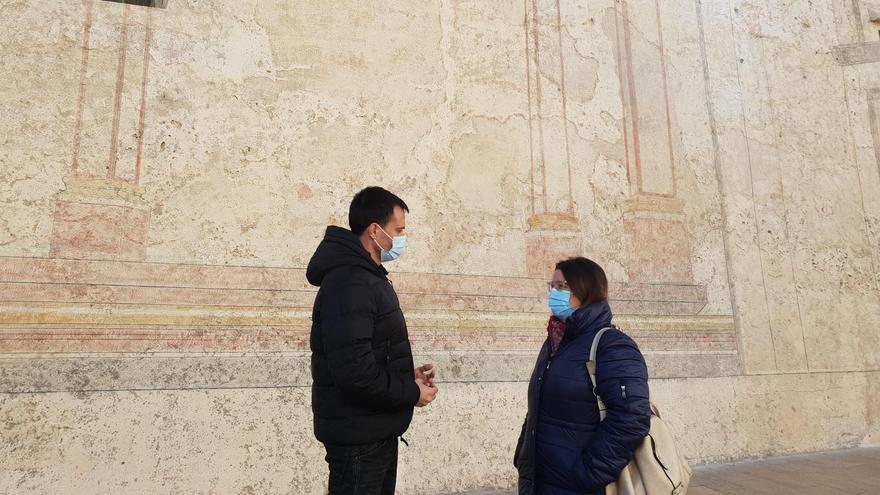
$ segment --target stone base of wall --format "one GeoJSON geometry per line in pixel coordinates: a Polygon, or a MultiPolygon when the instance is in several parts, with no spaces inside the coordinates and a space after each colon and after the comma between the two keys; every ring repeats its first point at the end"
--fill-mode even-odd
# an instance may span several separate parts
{"type": "MultiPolygon", "coordinates": [[[[0,493],[117,494],[216,493],[323,494],[326,473],[322,448],[312,437],[308,386],[295,387],[14,394],[0,396],[0,493]]],[[[682,450],[696,463],[711,462],[880,444],[880,372],[847,372],[652,380],[652,396],[677,434],[682,450]]],[[[419,410],[407,438],[411,447],[401,447],[399,494],[441,494],[482,487],[510,487],[516,483],[511,458],[524,413],[525,382],[500,380],[480,383],[441,383],[441,398],[426,410],[419,410]]]]}

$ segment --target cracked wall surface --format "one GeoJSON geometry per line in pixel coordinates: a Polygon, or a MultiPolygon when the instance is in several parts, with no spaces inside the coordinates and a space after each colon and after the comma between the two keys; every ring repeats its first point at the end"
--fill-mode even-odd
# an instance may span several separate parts
{"type": "Polygon", "coordinates": [[[126,488],[141,493],[320,493],[325,480],[321,449],[310,435],[306,336],[312,292],[301,273],[328,223],[345,225],[349,199],[365,185],[383,184],[410,204],[408,254],[391,268],[418,356],[438,363],[443,390],[440,402],[417,415],[401,465],[401,493],[434,493],[514,484],[511,456],[524,408],[524,386],[546,322],[543,283],[555,260],[582,253],[602,263],[612,281],[611,306],[648,356],[653,395],[695,463],[879,444],[880,430],[880,63],[874,3],[728,0],[496,0],[433,0],[417,3],[172,0],[161,10],[96,0],[70,2],[0,1],[0,258],[0,490],[12,493],[114,493],[126,488]],[[437,477],[417,481],[431,467],[437,477]]]}
{"type": "MultiPolygon", "coordinates": [[[[566,142],[550,134],[551,115],[543,116],[548,126],[542,149],[531,149],[522,2],[510,1],[491,6],[468,2],[430,2],[406,9],[337,2],[332,9],[272,2],[184,2],[153,12],[140,188],[151,210],[145,255],[148,261],[273,266],[304,266],[326,223],[344,223],[349,196],[367,184],[381,183],[395,190],[410,203],[413,246],[398,270],[443,273],[525,275],[527,248],[522,238],[530,212],[530,155],[569,147],[572,193],[584,251],[602,260],[617,280],[627,277],[621,204],[628,194],[615,49],[613,4],[589,11],[575,4],[564,5],[560,35],[553,19],[539,19],[549,43],[545,63],[564,59],[566,71],[544,71],[545,85],[565,76],[566,142]]],[[[46,5],[5,4],[7,29],[5,57],[20,76],[6,89],[14,118],[6,122],[8,175],[2,197],[14,206],[0,214],[6,230],[1,252],[8,255],[45,255],[50,249],[52,198],[69,174],[76,122],[85,3],[46,5]],[[20,101],[25,90],[51,74],[42,101],[20,101]],[[52,19],[58,32],[37,35],[26,27],[42,18],[52,19]],[[15,46],[49,50],[66,65],[46,64],[42,52],[27,56],[15,46]]],[[[700,144],[675,143],[685,172],[678,177],[694,245],[695,282],[709,286],[709,315],[730,313],[720,234],[719,192],[709,161],[703,158],[710,131],[704,125],[690,133],[700,144]]],[[[92,23],[79,157],[79,173],[103,175],[111,129],[112,100],[123,6],[96,1],[92,23]]],[[[129,39],[141,43],[144,19],[143,9],[131,8],[129,39]]],[[[125,105],[137,106],[140,89],[134,83],[122,92],[122,126],[126,127],[125,105]]],[[[691,87],[670,87],[672,102],[685,109],[691,87]]],[[[549,188],[569,191],[567,178],[559,177],[549,188]]],[[[127,67],[126,76],[139,83],[140,72],[127,67]]]]}

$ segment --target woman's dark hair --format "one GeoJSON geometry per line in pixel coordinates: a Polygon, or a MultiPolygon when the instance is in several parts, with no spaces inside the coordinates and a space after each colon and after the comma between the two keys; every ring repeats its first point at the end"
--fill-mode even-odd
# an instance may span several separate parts
{"type": "Polygon", "coordinates": [[[598,302],[607,301],[608,282],[604,270],[595,262],[584,257],[575,257],[560,262],[556,265],[556,269],[561,271],[571,291],[585,306],[598,302]]]}
{"type": "Polygon", "coordinates": [[[380,187],[368,187],[357,193],[351,201],[349,212],[349,225],[352,232],[358,235],[362,234],[371,224],[376,223],[384,227],[392,218],[395,207],[399,207],[408,213],[409,209],[404,201],[392,193],[380,187]]]}

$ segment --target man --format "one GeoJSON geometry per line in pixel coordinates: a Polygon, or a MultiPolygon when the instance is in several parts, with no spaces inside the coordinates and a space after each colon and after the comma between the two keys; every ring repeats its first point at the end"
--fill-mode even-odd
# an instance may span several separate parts
{"type": "Polygon", "coordinates": [[[434,400],[438,391],[433,382],[433,366],[428,364],[415,369],[405,321],[397,296],[382,264],[397,259],[406,250],[405,223],[408,206],[399,198],[383,188],[370,187],[355,195],[349,209],[350,230],[330,226],[306,269],[309,283],[320,287],[314,305],[310,345],[312,353],[312,401],[315,435],[325,446],[329,468],[329,495],[389,495],[395,492],[398,452],[398,439],[407,429],[412,419],[414,406],[424,407],[434,400]]]}

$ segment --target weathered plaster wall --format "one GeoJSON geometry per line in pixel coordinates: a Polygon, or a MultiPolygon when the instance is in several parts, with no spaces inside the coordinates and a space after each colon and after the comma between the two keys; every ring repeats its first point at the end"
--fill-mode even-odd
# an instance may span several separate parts
{"type": "Polygon", "coordinates": [[[880,50],[871,2],[632,0],[593,2],[518,0],[403,3],[171,0],[167,9],[144,9],[98,0],[68,2],[0,1],[0,212],[0,490],[12,493],[168,493],[319,493],[324,483],[322,454],[311,435],[306,344],[312,294],[301,272],[327,223],[344,224],[349,197],[365,185],[382,184],[410,203],[410,248],[393,273],[419,357],[439,364],[442,399],[417,416],[402,455],[401,492],[429,494],[514,483],[510,459],[524,410],[524,386],[546,322],[542,287],[552,261],[583,252],[607,267],[617,322],[636,338],[650,362],[653,396],[680,436],[684,453],[698,462],[880,444],[880,50]]]}
{"type": "Polygon", "coordinates": [[[865,138],[871,116],[865,100],[878,80],[858,75],[860,68],[843,68],[833,55],[835,46],[853,39],[843,6],[829,4],[808,8],[798,2],[742,5],[727,19],[707,16],[707,28],[719,27],[710,44],[738,63],[725,67],[720,63],[708,70],[718,126],[719,172],[725,193],[730,273],[743,340],[744,362],[753,372],[876,369],[878,341],[878,255],[877,218],[880,187],[876,157],[880,149],[865,138]],[[725,98],[726,91],[737,91],[733,98],[725,98]],[[737,82],[736,88],[726,88],[727,82],[737,82]],[[713,23],[724,21],[725,30],[713,23]]]}
{"type": "MultiPolygon", "coordinates": [[[[532,78],[528,78],[522,2],[430,2],[404,8],[335,1],[332,9],[271,2],[179,2],[168,9],[131,9],[128,16],[126,64],[122,91],[117,176],[129,180],[140,160],[139,194],[151,210],[145,257],[150,261],[281,266],[304,266],[327,222],[344,223],[349,196],[367,184],[386,183],[410,203],[413,244],[399,271],[526,276],[528,250],[525,236],[534,200],[543,214],[541,174],[547,173],[548,212],[568,210],[570,189],[579,231],[578,247],[603,260],[615,279],[627,280],[623,203],[629,197],[616,50],[616,17],[612,3],[589,11],[575,4],[561,6],[565,16],[562,32],[555,30],[554,5],[540,5],[537,31],[548,38],[533,61],[564,64],[565,86],[529,107],[532,78]],[[146,93],[142,157],[127,132],[138,133],[136,116],[143,88],[146,93]],[[566,124],[560,133],[551,132],[552,112],[556,97],[565,99],[566,124]],[[143,34],[149,14],[152,29],[146,85],[142,88],[143,34]],[[562,162],[571,170],[556,175],[552,168],[562,162]]],[[[104,175],[110,144],[124,7],[97,0],[92,10],[82,123],[77,123],[83,40],[89,2],[4,5],[5,56],[16,73],[28,74],[5,89],[11,118],[2,123],[10,140],[4,169],[10,183],[1,198],[12,207],[1,213],[8,227],[2,252],[9,255],[48,254],[54,195],[63,188],[75,151],[79,175],[104,175]],[[49,18],[58,27],[47,32],[30,28],[49,18]],[[45,52],[65,61],[65,65],[47,64],[45,52]],[[29,88],[41,87],[39,100],[24,96],[29,88]],[[28,180],[41,181],[37,191],[28,180]]],[[[730,305],[723,259],[718,188],[711,161],[711,140],[705,117],[693,122],[691,95],[702,93],[702,82],[672,78],[669,93],[679,195],[684,201],[695,282],[710,288],[706,314],[728,314],[730,305]]],[[[698,64],[689,54],[670,53],[670,70],[692,71],[677,63],[698,64]]],[[[564,75],[558,66],[545,70],[545,87],[564,75]]]]}

